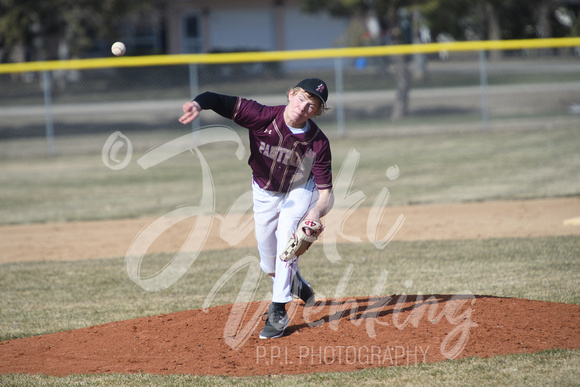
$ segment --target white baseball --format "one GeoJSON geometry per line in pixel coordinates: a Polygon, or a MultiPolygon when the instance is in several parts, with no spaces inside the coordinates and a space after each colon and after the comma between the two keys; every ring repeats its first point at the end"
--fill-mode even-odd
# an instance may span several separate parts
{"type": "Polygon", "coordinates": [[[394,165],[389,167],[386,172],[386,177],[390,180],[395,180],[399,177],[400,173],[400,170],[397,164],[394,165]]]}
{"type": "Polygon", "coordinates": [[[116,56],[123,56],[126,51],[126,46],[121,42],[116,42],[112,45],[111,49],[112,53],[116,56]]]}

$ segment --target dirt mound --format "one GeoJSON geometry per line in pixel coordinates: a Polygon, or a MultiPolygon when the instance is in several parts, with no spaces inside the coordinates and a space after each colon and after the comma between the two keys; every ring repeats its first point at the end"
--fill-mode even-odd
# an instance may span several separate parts
{"type": "Polygon", "coordinates": [[[218,306],[205,310],[194,310],[105,324],[83,329],[8,341],[0,343],[0,373],[46,374],[60,376],[85,373],[131,373],[221,375],[237,376],[361,370],[366,368],[427,363],[473,356],[486,357],[497,355],[538,351],[556,348],[580,348],[580,305],[575,305],[488,296],[458,295],[420,295],[416,296],[390,296],[323,300],[306,309],[299,300],[290,307],[291,322],[283,338],[262,341],[257,337],[263,325],[262,314],[267,308],[267,302],[218,306]]]}

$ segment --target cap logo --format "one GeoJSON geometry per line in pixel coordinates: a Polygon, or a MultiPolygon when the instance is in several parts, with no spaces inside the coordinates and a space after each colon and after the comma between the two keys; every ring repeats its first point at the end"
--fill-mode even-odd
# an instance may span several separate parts
{"type": "Polygon", "coordinates": [[[316,89],[316,91],[321,92],[323,92],[325,88],[323,84],[320,84],[316,89]]]}

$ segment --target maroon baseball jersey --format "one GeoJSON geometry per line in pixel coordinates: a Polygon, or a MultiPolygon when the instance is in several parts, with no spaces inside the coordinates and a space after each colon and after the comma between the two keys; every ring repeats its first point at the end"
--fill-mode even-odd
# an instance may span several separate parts
{"type": "Polygon", "coordinates": [[[331,151],[328,139],[322,131],[313,121],[309,120],[309,130],[305,133],[294,134],[285,123],[284,118],[285,106],[266,106],[253,101],[238,97],[234,109],[232,119],[239,125],[249,130],[250,148],[251,152],[248,163],[252,169],[254,179],[261,188],[271,191],[280,192],[287,192],[293,185],[302,183],[313,176],[316,186],[322,190],[332,188],[331,151]]]}

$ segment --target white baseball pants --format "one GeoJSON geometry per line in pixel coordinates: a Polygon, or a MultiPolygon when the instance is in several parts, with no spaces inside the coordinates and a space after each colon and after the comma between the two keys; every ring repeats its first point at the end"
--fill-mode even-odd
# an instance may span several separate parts
{"type": "Polygon", "coordinates": [[[291,288],[292,275],[296,268],[297,262],[284,262],[278,258],[284,250],[297,228],[298,224],[318,200],[318,191],[312,179],[297,187],[293,187],[289,193],[277,193],[261,189],[257,183],[253,182],[253,207],[256,237],[260,256],[260,265],[263,271],[269,275],[274,274],[272,302],[286,303],[292,301],[291,288]]]}

